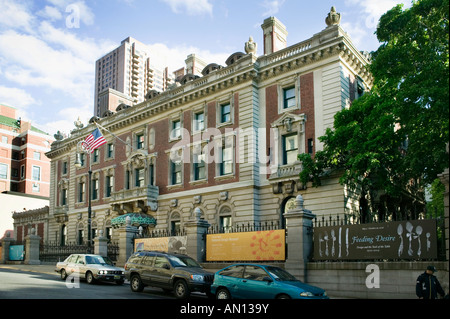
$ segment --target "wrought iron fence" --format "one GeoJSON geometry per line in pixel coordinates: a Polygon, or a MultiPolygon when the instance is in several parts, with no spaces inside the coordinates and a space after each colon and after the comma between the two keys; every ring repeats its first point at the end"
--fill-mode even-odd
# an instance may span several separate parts
{"type": "Polygon", "coordinates": [[[118,260],[119,251],[119,247],[118,243],[108,243],[107,246],[107,256],[114,262],[118,260]]]}
{"type": "Polygon", "coordinates": [[[276,230],[280,229],[280,222],[276,220],[271,221],[257,222],[252,223],[248,222],[249,223],[243,223],[232,226],[211,225],[208,230],[208,234],[232,233],[243,232],[261,231],[276,230]]]}
{"type": "Polygon", "coordinates": [[[84,254],[94,253],[94,248],[93,246],[70,243],[62,246],[60,243],[51,242],[49,243],[42,243],[40,246],[40,253],[39,257],[41,262],[57,262],[66,259],[69,255],[77,253],[84,254]]]}

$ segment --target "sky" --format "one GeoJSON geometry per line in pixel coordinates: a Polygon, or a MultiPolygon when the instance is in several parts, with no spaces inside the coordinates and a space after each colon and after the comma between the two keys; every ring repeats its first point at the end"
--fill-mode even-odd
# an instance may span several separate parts
{"type": "Polygon", "coordinates": [[[275,16],[286,26],[288,33],[288,46],[306,40],[326,27],[325,18],[333,5],[341,15],[341,26],[350,36],[353,42],[360,51],[375,51],[379,46],[375,33],[379,17],[397,4],[403,3],[407,7],[411,7],[411,0],[258,0],[102,0],[0,0],[0,103],[15,107],[18,116],[52,135],[59,131],[67,135],[75,128],[73,122],[79,118],[85,125],[94,113],[95,61],[120,45],[121,41],[130,36],[148,45],[151,52],[151,64],[161,69],[167,66],[170,72],[185,66],[184,61],[188,55],[194,53],[209,63],[225,64],[226,59],[235,52],[244,52],[245,43],[251,35],[258,46],[258,55],[262,55],[263,46],[261,25],[266,18],[275,16]]]}

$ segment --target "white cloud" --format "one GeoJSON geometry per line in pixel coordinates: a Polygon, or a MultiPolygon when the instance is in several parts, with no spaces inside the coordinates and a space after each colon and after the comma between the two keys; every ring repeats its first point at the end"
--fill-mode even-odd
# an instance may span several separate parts
{"type": "Polygon", "coordinates": [[[64,13],[64,15],[76,15],[75,19],[79,18],[81,22],[87,25],[93,25],[95,18],[95,16],[91,9],[86,5],[85,1],[61,0],[46,0],[49,2],[64,13]]]}
{"type": "Polygon", "coordinates": [[[37,12],[36,14],[41,17],[45,19],[49,19],[50,21],[54,21],[62,19],[63,16],[59,9],[55,7],[51,6],[45,6],[45,8],[44,9],[37,12]]]}
{"type": "Polygon", "coordinates": [[[213,53],[208,50],[201,50],[195,47],[183,45],[169,48],[167,45],[160,43],[155,44],[147,45],[150,51],[151,64],[161,69],[167,66],[170,72],[172,72],[185,66],[185,60],[187,56],[193,53],[198,57],[205,61],[207,64],[212,63],[216,63],[221,65],[225,65],[225,60],[229,57],[230,53],[213,53]]]}
{"type": "Polygon", "coordinates": [[[12,106],[16,108],[20,108],[25,109],[31,105],[35,105],[37,102],[29,93],[22,89],[17,88],[13,88],[2,86],[0,86],[0,103],[12,106]]]}
{"type": "Polygon", "coordinates": [[[178,14],[184,12],[189,15],[198,15],[207,14],[212,16],[213,6],[208,0],[160,0],[169,5],[174,13],[178,14]]]}
{"type": "Polygon", "coordinates": [[[0,26],[5,26],[10,28],[23,29],[27,31],[31,31],[32,29],[31,24],[34,19],[32,15],[28,11],[28,10],[23,3],[19,3],[8,0],[0,0],[0,26]]]}
{"type": "Polygon", "coordinates": [[[282,5],[284,4],[285,0],[264,0],[262,4],[261,4],[265,9],[266,11],[261,15],[264,17],[273,16],[278,13],[282,5]]]}

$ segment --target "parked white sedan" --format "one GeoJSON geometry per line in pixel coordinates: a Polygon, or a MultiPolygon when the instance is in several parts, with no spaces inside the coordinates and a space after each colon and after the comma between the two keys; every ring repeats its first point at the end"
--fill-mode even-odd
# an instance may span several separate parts
{"type": "Polygon", "coordinates": [[[113,281],[120,285],[124,283],[124,269],[115,266],[113,262],[107,257],[103,257],[99,255],[89,254],[72,254],[63,261],[57,263],[55,271],[59,273],[63,281],[69,276],[80,276],[78,277],[84,279],[90,284],[98,280],[101,281],[113,281]]]}

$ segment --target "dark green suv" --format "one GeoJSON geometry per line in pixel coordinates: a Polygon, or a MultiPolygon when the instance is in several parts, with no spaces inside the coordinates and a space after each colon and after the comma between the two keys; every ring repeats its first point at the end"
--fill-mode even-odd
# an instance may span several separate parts
{"type": "Polygon", "coordinates": [[[188,298],[191,292],[201,292],[210,295],[210,287],[214,278],[214,274],[206,271],[192,258],[185,255],[151,251],[140,251],[131,255],[124,267],[125,271],[125,276],[130,282],[130,287],[133,292],[141,292],[145,286],[159,287],[166,291],[173,291],[176,297],[180,299],[188,298]]]}

